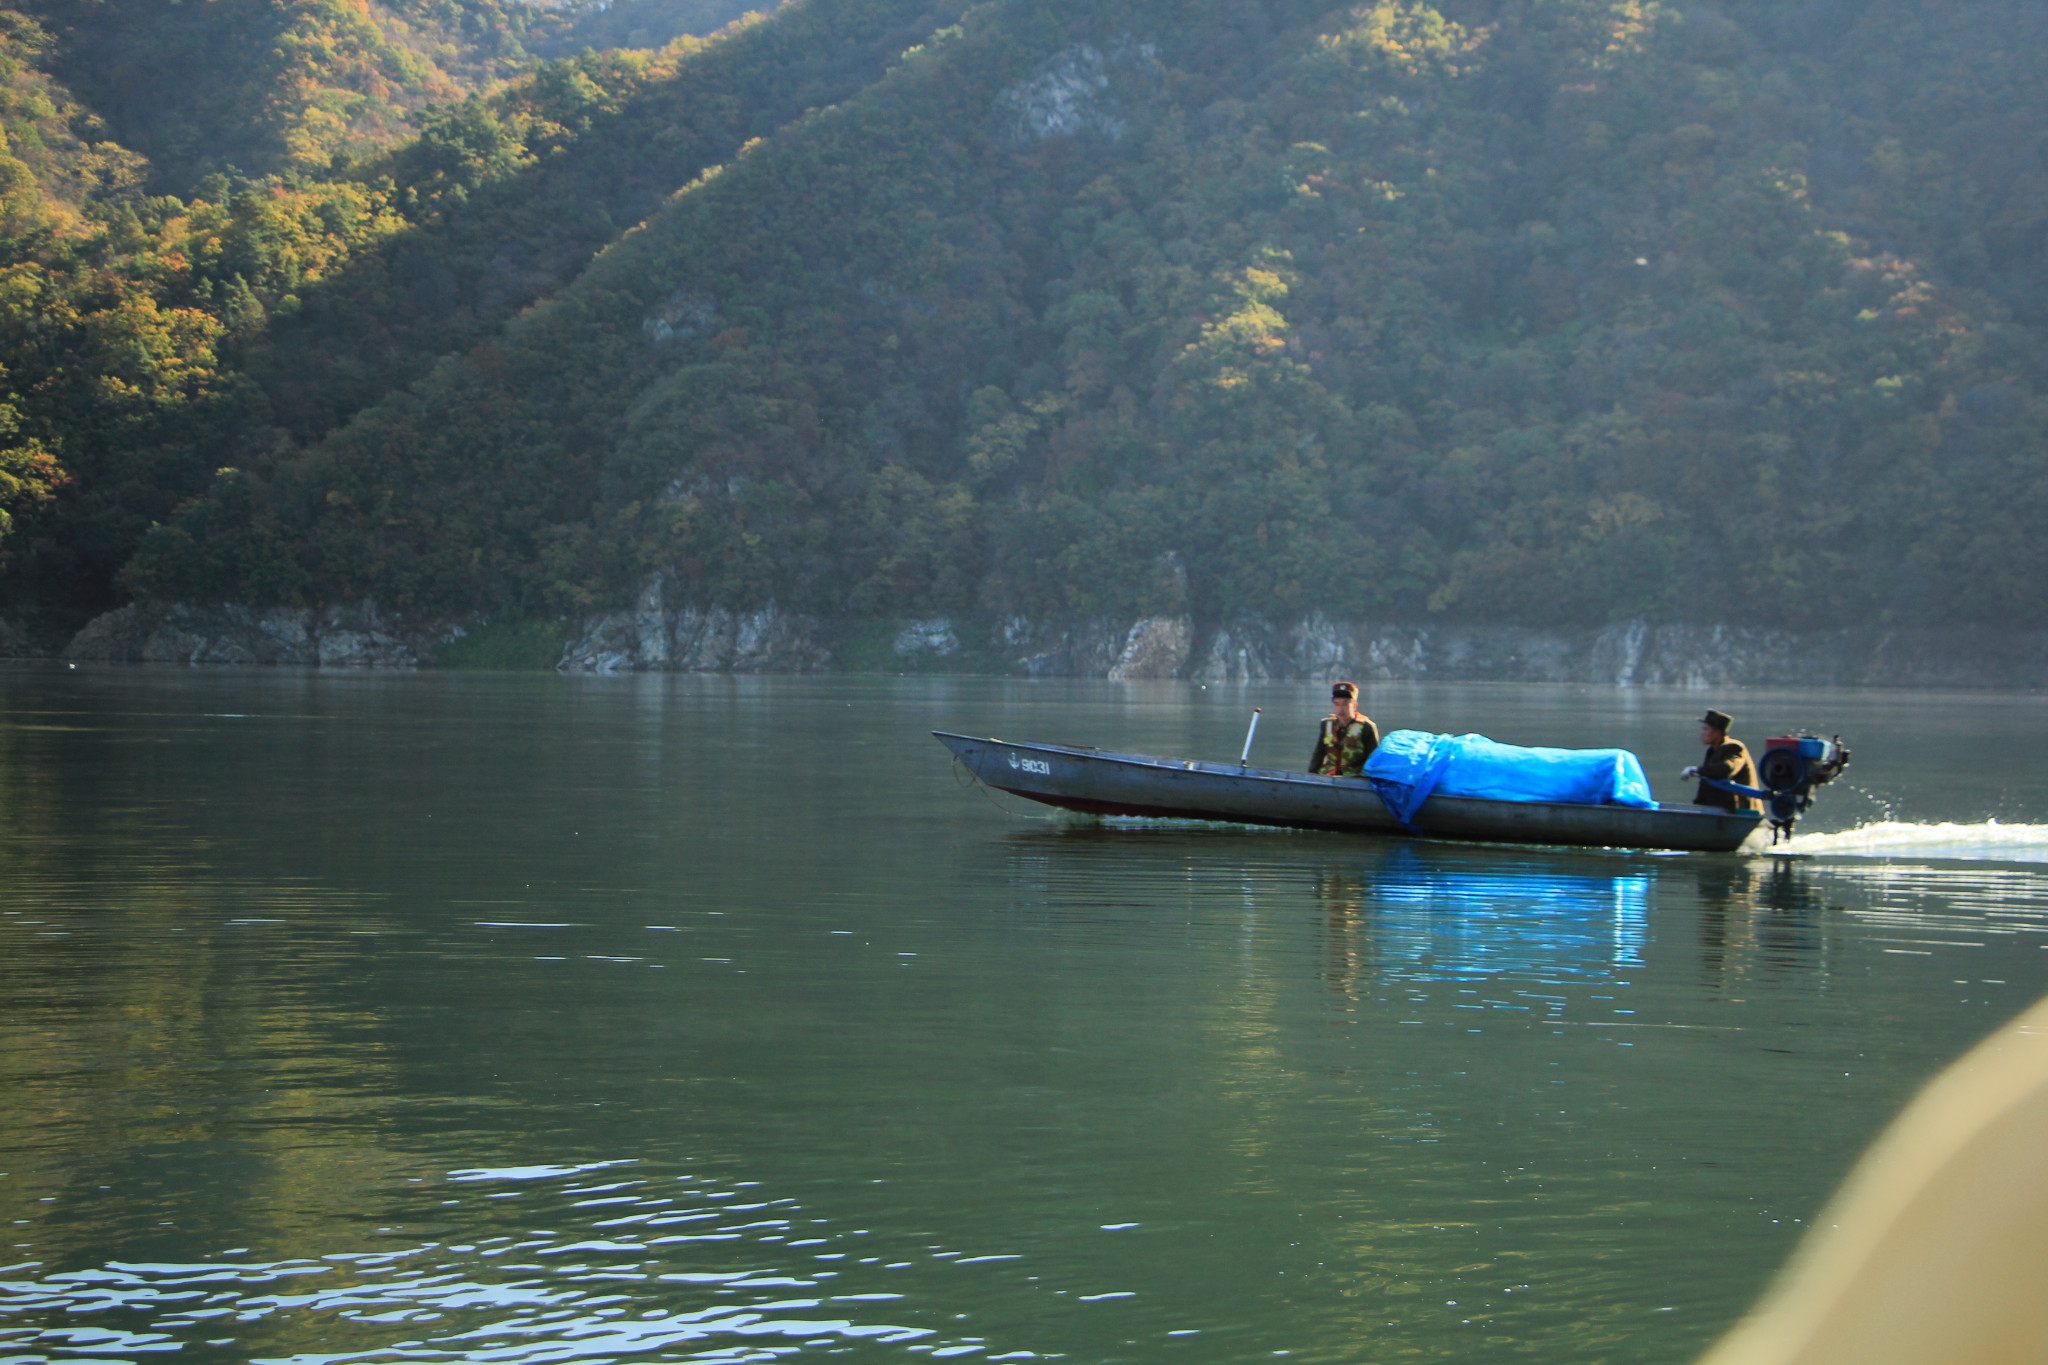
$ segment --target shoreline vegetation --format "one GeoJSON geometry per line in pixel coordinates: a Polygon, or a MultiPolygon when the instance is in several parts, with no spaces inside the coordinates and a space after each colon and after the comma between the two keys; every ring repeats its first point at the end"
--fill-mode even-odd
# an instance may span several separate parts
{"type": "MultiPolygon", "coordinates": [[[[1128,648],[1038,640],[1088,622],[1185,622],[1188,653],[1233,622],[1396,621],[1441,638],[1595,638],[1613,622],[1709,622],[1809,639],[2048,630],[2048,202],[2048,8],[2018,0],[1907,4],[1531,0],[795,0],[763,16],[668,0],[534,6],[513,0],[21,1],[0,9],[0,614],[44,646],[126,611],[248,613],[353,650],[322,622],[374,601],[397,622],[566,622],[584,653],[665,668],[883,657],[858,629],[792,622],[1026,622],[1024,653],[1110,671],[1128,648]],[[650,590],[672,623],[626,630],[650,590]]],[[[536,624],[450,646],[449,660],[531,661],[554,637],[536,624]]]]}

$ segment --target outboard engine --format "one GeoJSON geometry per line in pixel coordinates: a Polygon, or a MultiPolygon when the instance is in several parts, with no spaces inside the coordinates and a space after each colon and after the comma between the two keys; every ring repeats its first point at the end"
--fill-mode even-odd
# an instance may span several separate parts
{"type": "Polygon", "coordinates": [[[1837,776],[1850,761],[1850,753],[1837,736],[1827,740],[1808,734],[1768,738],[1755,765],[1775,844],[1781,837],[1789,840],[1796,819],[1811,807],[1813,789],[1837,776]]]}

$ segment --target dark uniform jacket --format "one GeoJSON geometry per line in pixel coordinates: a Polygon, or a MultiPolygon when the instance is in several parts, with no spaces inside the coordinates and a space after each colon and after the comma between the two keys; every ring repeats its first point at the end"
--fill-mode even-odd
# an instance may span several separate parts
{"type": "Polygon", "coordinates": [[[1358,776],[1365,761],[1379,743],[1379,735],[1375,725],[1368,717],[1360,716],[1344,726],[1340,735],[1338,719],[1332,714],[1322,721],[1318,740],[1309,767],[1309,772],[1331,776],[1358,776]]]}
{"type": "MultiPolygon", "coordinates": [[[[1714,778],[1752,787],[1757,785],[1756,771],[1747,748],[1738,741],[1731,740],[1709,747],[1698,771],[1701,778],[1714,778]]],[[[1762,809],[1759,800],[1713,787],[1702,781],[1695,796],[1694,804],[1733,811],[1762,809]]]]}

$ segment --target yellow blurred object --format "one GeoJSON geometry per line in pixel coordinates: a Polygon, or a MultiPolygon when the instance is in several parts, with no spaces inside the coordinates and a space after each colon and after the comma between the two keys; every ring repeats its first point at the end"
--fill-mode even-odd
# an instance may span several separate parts
{"type": "Polygon", "coordinates": [[[1864,1156],[1759,1306],[1698,1363],[1711,1365],[2048,1365],[2048,1000],[2042,1000],[1931,1081],[1864,1156]]]}

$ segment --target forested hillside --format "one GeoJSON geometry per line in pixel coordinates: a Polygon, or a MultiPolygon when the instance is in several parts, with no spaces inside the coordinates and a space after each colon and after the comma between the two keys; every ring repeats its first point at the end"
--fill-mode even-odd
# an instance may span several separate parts
{"type": "Polygon", "coordinates": [[[374,154],[418,133],[411,116],[421,108],[523,73],[539,58],[573,57],[587,50],[663,47],[680,38],[711,33],[751,9],[773,9],[772,0],[750,6],[738,0],[567,0],[547,5],[517,0],[17,0],[14,9],[37,22],[54,39],[46,69],[100,119],[114,140],[150,160],[153,188],[187,195],[205,174],[326,173],[335,163],[374,154]]]}
{"type": "Polygon", "coordinates": [[[1386,0],[1342,9],[1303,0],[998,0],[971,8],[881,0],[799,1],[711,44],[575,60],[412,117],[421,133],[197,203],[149,197],[149,169],[66,111],[32,55],[9,76],[40,162],[22,152],[5,321],[16,427],[6,571],[17,601],[109,602],[120,593],[258,604],[374,599],[402,610],[553,616],[622,602],[653,575],[705,605],[781,605],[827,615],[1182,613],[1593,623],[1625,617],[1810,626],[1836,620],[2048,625],[2048,424],[2046,13],[2022,2],[1660,4],[1628,0],[1386,0]],[[109,316],[97,279],[132,280],[147,302],[109,316]]]}
{"type": "Polygon", "coordinates": [[[706,165],[807,107],[860,89],[933,21],[928,4],[873,5],[874,23],[833,26],[833,42],[820,41],[820,21],[741,25],[714,39],[682,38],[657,51],[590,52],[536,66],[510,39],[569,43],[594,6],[531,10],[510,0],[419,0],[374,7],[349,0],[106,5],[42,4],[47,28],[20,9],[0,9],[0,80],[7,144],[0,169],[0,383],[0,612],[59,632],[121,599],[117,577],[146,531],[206,490],[217,469],[272,461],[576,275],[597,249],[706,165]],[[182,60],[183,87],[160,71],[126,90],[140,140],[167,157],[158,165],[114,138],[114,127],[50,74],[146,62],[153,47],[182,60]],[[517,79],[469,90],[447,71],[478,71],[496,51],[517,79]],[[378,115],[343,124],[320,116],[367,92],[378,115]],[[340,127],[347,137],[297,159],[290,149],[340,127]],[[374,57],[406,80],[368,79],[374,57]],[[214,67],[197,54],[211,44],[224,54],[214,67]],[[263,173],[224,159],[231,146],[263,173]],[[235,64],[261,48],[274,61],[235,64]],[[393,35],[431,52],[426,62],[393,35]],[[239,120],[245,141],[224,140],[239,120]]]}

